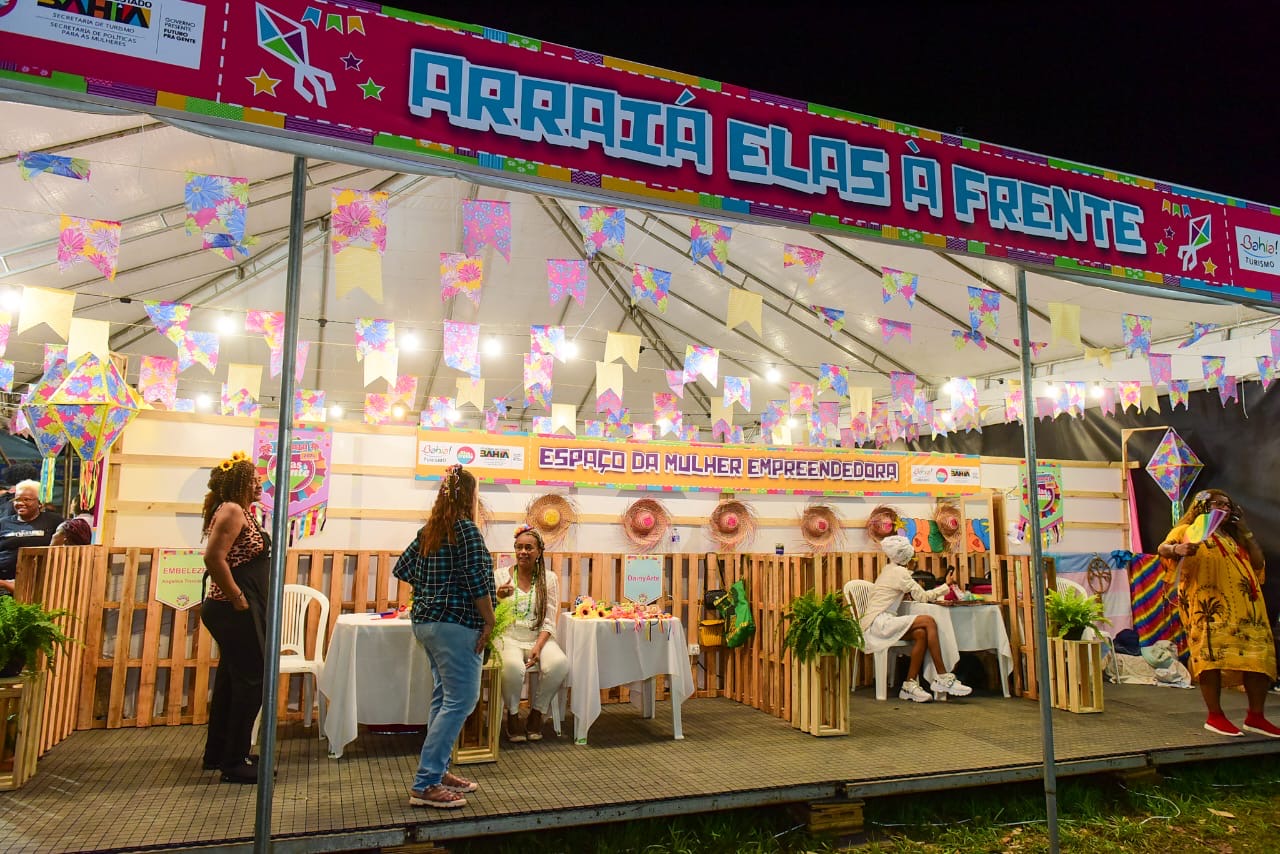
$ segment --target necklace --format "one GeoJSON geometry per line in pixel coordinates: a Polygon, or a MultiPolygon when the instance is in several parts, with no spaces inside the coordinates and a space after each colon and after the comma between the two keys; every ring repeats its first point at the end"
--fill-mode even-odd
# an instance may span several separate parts
{"type": "Polygon", "coordinates": [[[517,622],[523,618],[526,623],[532,618],[536,587],[536,583],[531,580],[529,590],[526,592],[520,590],[517,576],[517,581],[515,585],[515,594],[516,598],[515,611],[517,622]]]}

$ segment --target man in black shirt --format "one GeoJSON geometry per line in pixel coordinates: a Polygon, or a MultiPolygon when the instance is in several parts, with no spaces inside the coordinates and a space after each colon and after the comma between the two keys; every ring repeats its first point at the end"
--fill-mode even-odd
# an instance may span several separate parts
{"type": "Polygon", "coordinates": [[[47,546],[58,525],[64,520],[56,513],[44,511],[39,498],[39,483],[33,480],[24,480],[15,485],[13,502],[14,514],[0,518],[0,595],[13,595],[18,551],[24,547],[47,546]]]}

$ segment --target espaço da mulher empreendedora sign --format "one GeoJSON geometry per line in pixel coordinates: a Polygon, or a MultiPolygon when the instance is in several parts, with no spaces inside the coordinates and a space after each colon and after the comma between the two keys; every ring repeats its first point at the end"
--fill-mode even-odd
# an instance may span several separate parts
{"type": "Polygon", "coordinates": [[[623,202],[664,203],[712,218],[744,216],[1035,264],[1187,287],[1218,286],[1280,291],[1280,209],[908,126],[513,35],[389,9],[365,1],[274,0],[200,3],[189,0],[13,0],[0,7],[0,80],[85,94],[99,100],[179,113],[192,120],[231,124],[548,184],[567,192],[601,191],[623,202]]]}
{"type": "Polygon", "coordinates": [[[481,431],[418,429],[415,475],[418,479],[438,479],[447,465],[462,464],[483,481],[567,486],[677,491],[698,490],[793,494],[894,495],[955,495],[976,493],[980,487],[980,457],[960,454],[894,452],[857,449],[830,450],[672,442],[623,442],[525,434],[493,434],[481,431]]]}

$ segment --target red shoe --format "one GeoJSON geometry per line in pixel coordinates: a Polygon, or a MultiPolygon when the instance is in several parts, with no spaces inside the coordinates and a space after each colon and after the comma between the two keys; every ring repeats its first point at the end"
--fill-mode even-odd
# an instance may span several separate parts
{"type": "Polygon", "coordinates": [[[1238,737],[1243,735],[1240,729],[1230,722],[1223,713],[1209,716],[1204,724],[1204,729],[1217,734],[1230,737],[1238,737]]]}
{"type": "Polygon", "coordinates": [[[1261,714],[1255,715],[1251,713],[1246,716],[1243,726],[1243,730],[1253,733],[1273,738],[1280,738],[1280,727],[1277,727],[1271,723],[1261,714]]]}

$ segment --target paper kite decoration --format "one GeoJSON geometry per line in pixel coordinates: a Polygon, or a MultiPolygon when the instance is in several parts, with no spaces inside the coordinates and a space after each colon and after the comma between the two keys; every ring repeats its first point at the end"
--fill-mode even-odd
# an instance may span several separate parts
{"type": "Polygon", "coordinates": [[[336,86],[332,74],[312,64],[304,25],[258,3],[257,8],[257,45],[294,69],[293,89],[309,103],[313,102],[321,109],[327,108],[326,93],[335,91],[336,86]]]}
{"type": "Polygon", "coordinates": [[[1172,517],[1175,524],[1183,512],[1183,502],[1204,465],[1194,452],[1180,437],[1173,428],[1168,428],[1145,468],[1170,499],[1172,503],[1172,517]]]}

